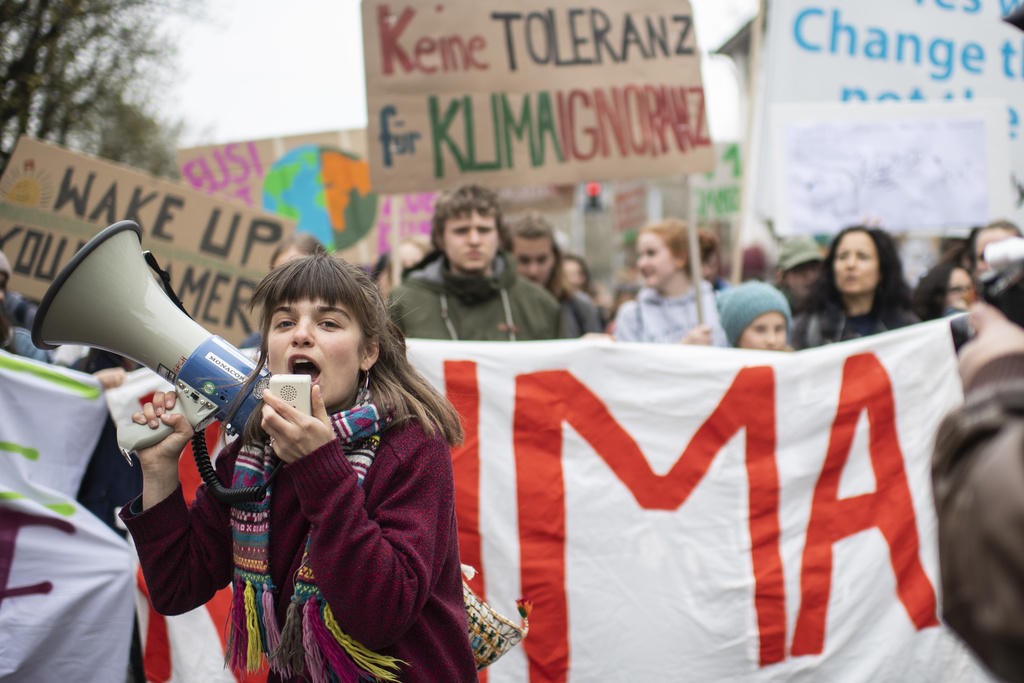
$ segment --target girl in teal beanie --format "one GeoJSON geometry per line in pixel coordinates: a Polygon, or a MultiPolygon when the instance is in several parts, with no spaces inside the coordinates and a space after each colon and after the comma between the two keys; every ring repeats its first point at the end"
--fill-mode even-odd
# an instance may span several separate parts
{"type": "Polygon", "coordinates": [[[769,350],[790,350],[787,339],[791,321],[791,311],[785,296],[773,286],[757,281],[749,281],[719,293],[717,300],[720,321],[731,346],[739,348],[769,350]]]}

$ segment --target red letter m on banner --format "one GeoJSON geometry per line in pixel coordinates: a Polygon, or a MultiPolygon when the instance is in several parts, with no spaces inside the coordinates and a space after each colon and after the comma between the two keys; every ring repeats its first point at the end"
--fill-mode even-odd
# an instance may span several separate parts
{"type": "Polygon", "coordinates": [[[683,504],[706,473],[715,456],[742,427],[746,429],[746,463],[749,486],[749,520],[761,665],[784,660],[786,628],[784,585],[779,543],[778,499],[779,485],[775,459],[774,373],[770,366],[741,369],[709,418],[702,424],[670,471],[663,476],[655,474],[633,438],[615,421],[602,401],[567,371],[538,372],[517,377],[514,431],[520,535],[522,593],[535,601],[535,614],[544,614],[531,625],[530,635],[524,642],[530,661],[531,681],[566,681],[569,662],[569,642],[565,552],[566,516],[562,456],[562,423],[566,422],[587,441],[644,509],[674,510],[683,504]]]}

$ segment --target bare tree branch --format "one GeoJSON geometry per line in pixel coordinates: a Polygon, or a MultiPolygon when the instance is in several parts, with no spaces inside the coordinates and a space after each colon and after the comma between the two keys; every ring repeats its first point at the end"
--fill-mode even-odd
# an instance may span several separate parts
{"type": "Polygon", "coordinates": [[[162,22],[171,16],[200,16],[205,0],[0,0],[0,171],[7,162],[19,137],[25,134],[63,144],[74,143],[76,149],[139,166],[155,172],[174,175],[173,154],[182,123],[161,121],[149,99],[153,85],[171,77],[177,50],[170,39],[161,33],[162,22]]]}

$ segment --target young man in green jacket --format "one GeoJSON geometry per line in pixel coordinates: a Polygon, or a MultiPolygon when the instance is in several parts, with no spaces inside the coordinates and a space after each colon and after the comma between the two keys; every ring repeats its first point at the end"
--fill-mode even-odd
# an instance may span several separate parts
{"type": "Polygon", "coordinates": [[[508,244],[496,193],[478,185],[466,185],[438,196],[432,221],[431,240],[436,252],[424,260],[389,296],[392,318],[407,337],[462,340],[505,341],[554,339],[564,335],[559,304],[546,290],[518,276],[513,263],[501,249],[508,244]]]}

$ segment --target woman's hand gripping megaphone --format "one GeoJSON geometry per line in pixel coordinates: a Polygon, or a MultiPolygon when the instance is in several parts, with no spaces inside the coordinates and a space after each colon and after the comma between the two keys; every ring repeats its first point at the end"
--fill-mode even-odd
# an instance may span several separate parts
{"type": "MultiPolygon", "coordinates": [[[[189,429],[188,436],[207,424],[217,409],[217,406],[201,397],[182,383],[178,382],[178,391],[184,395],[178,400],[176,392],[155,392],[152,401],[145,404],[142,412],[133,414],[133,422],[120,424],[117,428],[117,442],[131,464],[130,458],[127,454],[164,442],[172,433],[177,432],[179,423],[186,425],[189,429]],[[175,418],[173,422],[167,422],[171,417],[175,418]]],[[[185,446],[181,443],[178,453],[185,446]]]]}
{"type": "Polygon", "coordinates": [[[180,406],[175,392],[155,392],[152,400],[144,404],[141,412],[137,412],[132,415],[133,424],[125,426],[137,428],[131,431],[147,437],[148,444],[136,443],[133,449],[137,453],[141,463],[145,464],[150,461],[165,460],[177,464],[178,458],[195,431],[180,406]]]}

